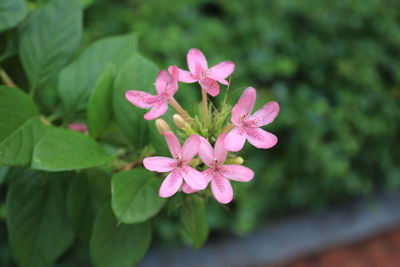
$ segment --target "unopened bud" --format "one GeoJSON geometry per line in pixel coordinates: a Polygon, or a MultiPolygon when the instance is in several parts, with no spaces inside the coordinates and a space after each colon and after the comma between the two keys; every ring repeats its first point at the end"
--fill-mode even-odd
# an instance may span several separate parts
{"type": "Polygon", "coordinates": [[[225,162],[225,164],[231,164],[242,165],[244,161],[245,160],[241,157],[236,157],[234,158],[228,158],[225,162]]]}
{"type": "Polygon", "coordinates": [[[159,133],[162,134],[167,131],[171,131],[170,127],[166,121],[162,119],[156,119],[156,122],[155,120],[156,127],[159,133]]]}
{"type": "Polygon", "coordinates": [[[174,114],[173,117],[173,121],[176,126],[180,129],[183,129],[185,127],[186,123],[184,119],[178,114],[174,114]]]}

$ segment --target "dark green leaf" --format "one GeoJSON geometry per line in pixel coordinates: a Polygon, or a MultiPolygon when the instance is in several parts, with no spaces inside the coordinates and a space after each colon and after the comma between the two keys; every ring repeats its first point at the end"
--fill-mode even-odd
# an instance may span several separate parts
{"type": "Polygon", "coordinates": [[[88,168],[103,165],[111,161],[112,157],[106,154],[102,148],[91,138],[80,133],[64,129],[52,129],[37,144],[34,149],[31,168],[50,171],[58,171],[78,169],[88,168]]]}
{"type": "Polygon", "coordinates": [[[111,176],[100,170],[93,169],[81,174],[74,178],[69,187],[67,198],[67,208],[69,217],[75,229],[75,231],[80,238],[87,243],[89,243],[94,221],[98,213],[104,208],[105,204],[110,202],[110,197],[111,187],[110,182],[111,176]]]}
{"type": "Polygon", "coordinates": [[[15,261],[22,267],[42,267],[51,266],[54,261],[69,247],[72,242],[74,237],[72,229],[67,220],[65,205],[65,194],[60,180],[65,174],[60,173],[52,174],[41,172],[26,171],[13,179],[7,198],[7,222],[11,247],[15,261]]]}
{"type": "Polygon", "coordinates": [[[204,200],[200,196],[191,195],[186,197],[184,204],[182,208],[181,218],[182,224],[183,229],[191,241],[195,249],[199,249],[204,243],[207,239],[209,230],[207,220],[206,220],[204,200]]]}
{"type": "Polygon", "coordinates": [[[31,14],[21,32],[19,51],[22,63],[29,80],[32,92],[46,84],[49,80],[55,76],[66,63],[80,40],[82,24],[82,8],[79,0],[72,0],[68,1],[62,0],[52,0],[51,2],[31,14]]]}
{"type": "Polygon", "coordinates": [[[110,123],[112,119],[112,103],[113,81],[115,69],[112,65],[109,65],[101,76],[95,87],[89,100],[87,118],[90,135],[94,138],[99,137],[106,130],[110,123]]]}
{"type": "Polygon", "coordinates": [[[28,165],[31,161],[33,147],[45,132],[47,127],[42,124],[38,116],[38,111],[34,103],[29,96],[20,90],[9,87],[1,86],[0,89],[0,164],[4,165],[17,166],[28,165]]]}
{"type": "Polygon", "coordinates": [[[145,121],[143,116],[146,111],[135,106],[128,102],[125,97],[125,91],[132,90],[147,91],[155,94],[154,84],[159,68],[153,63],[147,59],[137,54],[134,56],[122,67],[117,76],[114,88],[113,107],[115,118],[122,131],[136,147],[142,147],[147,143],[148,137],[148,123],[155,123],[145,121]]]}
{"type": "Polygon", "coordinates": [[[126,225],[118,223],[112,212],[111,207],[107,206],[98,216],[95,223],[90,244],[90,253],[93,264],[97,267],[131,267],[137,264],[145,254],[149,247],[151,240],[151,227],[148,222],[131,225],[126,225]]]}
{"type": "Polygon", "coordinates": [[[112,179],[112,208],[118,220],[123,223],[131,224],[145,221],[158,213],[165,203],[165,198],[161,198],[158,193],[161,181],[155,174],[144,169],[135,169],[129,171],[121,172],[114,175],[112,179]]]}
{"type": "Polygon", "coordinates": [[[13,27],[23,20],[27,13],[27,9],[25,3],[25,1],[21,0],[4,0],[0,1],[0,32],[13,27]]]}
{"type": "Polygon", "coordinates": [[[135,53],[137,48],[137,38],[136,34],[130,34],[128,35],[105,38],[94,43],[86,49],[80,57],[62,70],[59,77],[58,91],[63,105],[64,111],[69,118],[72,118],[77,111],[85,110],[87,102],[92,91],[95,87],[96,83],[108,64],[112,64],[118,67],[135,53]]]}

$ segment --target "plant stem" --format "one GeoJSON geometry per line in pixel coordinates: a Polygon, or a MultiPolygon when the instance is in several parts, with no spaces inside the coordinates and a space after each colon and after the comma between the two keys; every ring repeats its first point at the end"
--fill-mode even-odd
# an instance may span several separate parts
{"type": "Polygon", "coordinates": [[[13,87],[17,87],[10,77],[8,75],[3,69],[0,69],[0,75],[6,86],[13,87]]]}
{"type": "Polygon", "coordinates": [[[204,123],[208,121],[209,118],[208,113],[208,106],[207,97],[207,93],[206,91],[202,89],[202,98],[203,114],[203,119],[204,123]]]}
{"type": "Polygon", "coordinates": [[[230,124],[228,125],[224,128],[222,132],[224,133],[228,133],[229,132],[234,128],[237,127],[233,124],[230,124]]]}
{"type": "Polygon", "coordinates": [[[190,116],[182,107],[175,99],[174,97],[171,97],[168,102],[185,120],[190,120],[191,118],[190,116]]]}

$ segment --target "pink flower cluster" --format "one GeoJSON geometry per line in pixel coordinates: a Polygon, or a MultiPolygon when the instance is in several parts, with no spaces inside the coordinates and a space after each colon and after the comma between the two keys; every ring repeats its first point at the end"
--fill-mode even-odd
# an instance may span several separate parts
{"type": "MultiPolygon", "coordinates": [[[[275,102],[269,102],[253,114],[252,113],[256,100],[256,90],[250,87],[245,89],[237,103],[231,111],[231,124],[226,133],[221,133],[216,139],[214,149],[207,139],[197,134],[190,135],[182,146],[178,139],[172,131],[166,131],[162,133],[170,151],[172,158],[158,156],[145,158],[143,162],[145,168],[153,172],[168,173],[161,186],[159,193],[161,197],[170,197],[180,190],[188,194],[205,189],[210,182],[212,192],[217,201],[225,204],[231,202],[233,198],[233,191],[229,180],[241,182],[247,182],[253,179],[254,173],[250,168],[236,164],[225,164],[229,151],[238,153],[243,147],[246,140],[255,147],[265,149],[273,147],[277,142],[277,136],[260,128],[273,122],[279,112],[279,104],[275,102]],[[193,160],[196,155],[204,165],[201,172],[192,166],[199,166],[193,160]]],[[[170,65],[168,71],[163,70],[158,74],[155,84],[158,95],[152,95],[146,92],[138,91],[126,91],[126,99],[139,108],[152,108],[149,112],[145,114],[144,119],[151,120],[157,118],[167,111],[168,103],[175,108],[176,102],[173,97],[178,90],[178,81],[188,83],[199,82],[202,90],[212,96],[218,95],[220,91],[219,83],[226,85],[230,83],[226,80],[233,72],[236,66],[230,61],[225,61],[209,68],[205,57],[199,49],[190,49],[187,55],[189,72],[170,65]]]]}

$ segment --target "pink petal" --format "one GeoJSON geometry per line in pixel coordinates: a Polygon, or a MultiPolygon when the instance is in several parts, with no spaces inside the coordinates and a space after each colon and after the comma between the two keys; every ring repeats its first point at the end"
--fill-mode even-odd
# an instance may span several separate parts
{"type": "Polygon", "coordinates": [[[191,48],[193,49],[190,49],[187,55],[187,61],[190,72],[198,77],[204,70],[205,72],[208,68],[207,61],[203,53],[199,50],[195,48],[191,48]]]}
{"type": "Polygon", "coordinates": [[[148,157],[143,160],[143,164],[145,168],[151,171],[160,172],[168,172],[173,170],[176,166],[176,161],[173,159],[165,157],[161,157],[158,156],[154,157],[148,157]]]}
{"type": "Polygon", "coordinates": [[[160,100],[160,102],[154,105],[151,110],[144,115],[144,118],[147,120],[152,120],[157,118],[164,114],[165,114],[166,110],[167,112],[168,107],[168,103],[163,101],[162,103],[160,100]]]}
{"type": "Polygon", "coordinates": [[[84,133],[88,131],[88,128],[86,124],[84,123],[80,123],[74,122],[76,123],[70,123],[68,124],[68,128],[74,131],[80,132],[84,133]]]}
{"type": "Polygon", "coordinates": [[[173,171],[166,177],[161,185],[159,192],[159,195],[164,198],[169,197],[175,194],[179,189],[180,188],[183,181],[181,174],[179,171],[173,171]]]}
{"type": "Polygon", "coordinates": [[[205,78],[200,80],[199,81],[200,85],[203,90],[207,91],[207,93],[214,97],[218,95],[220,91],[220,87],[218,83],[214,80],[209,78],[205,78]]]}
{"type": "Polygon", "coordinates": [[[226,135],[224,143],[225,143],[225,148],[229,151],[236,152],[242,149],[246,140],[247,134],[240,131],[239,131],[238,127],[236,127],[233,129],[226,135]]]}
{"type": "Polygon", "coordinates": [[[184,166],[181,173],[186,183],[192,188],[196,190],[202,190],[206,188],[207,186],[207,180],[202,173],[193,168],[189,166],[184,166]]]}
{"type": "Polygon", "coordinates": [[[273,101],[266,104],[259,110],[250,117],[250,120],[253,120],[258,127],[266,125],[270,123],[275,119],[279,112],[279,105],[277,102],[273,101]]]}
{"type": "Polygon", "coordinates": [[[184,182],[182,186],[182,191],[187,194],[191,194],[193,193],[198,191],[196,190],[195,190],[188,185],[188,184],[184,182]]]}
{"type": "Polygon", "coordinates": [[[203,163],[210,167],[211,167],[214,161],[214,150],[208,140],[203,137],[200,137],[201,143],[199,151],[199,156],[203,163]]]}
{"type": "Polygon", "coordinates": [[[233,107],[231,120],[235,125],[239,126],[242,122],[242,118],[246,118],[246,117],[250,116],[252,110],[256,101],[256,90],[251,87],[247,87],[249,88],[245,89],[236,105],[233,107]]]}
{"type": "Polygon", "coordinates": [[[182,148],[182,153],[184,162],[185,161],[189,161],[197,154],[198,154],[201,142],[199,136],[197,135],[191,135],[185,142],[182,148]]]}
{"type": "Polygon", "coordinates": [[[238,165],[223,165],[222,168],[224,177],[229,178],[229,179],[241,182],[247,182],[253,179],[254,175],[254,172],[250,169],[244,166],[238,165]]]}
{"type": "Polygon", "coordinates": [[[175,158],[176,158],[182,155],[182,150],[179,141],[175,135],[171,132],[166,131],[166,132],[163,133],[165,139],[172,156],[175,158]]]}
{"type": "Polygon", "coordinates": [[[197,82],[198,80],[194,75],[187,71],[181,69],[177,69],[179,70],[179,81],[186,83],[190,83],[197,82]]]}
{"type": "Polygon", "coordinates": [[[258,148],[268,149],[276,145],[278,138],[273,134],[263,130],[259,128],[253,128],[252,130],[247,132],[248,136],[247,137],[248,141],[254,146],[258,148]]]}
{"type": "Polygon", "coordinates": [[[222,176],[217,176],[212,179],[211,184],[211,189],[213,194],[217,201],[223,204],[226,204],[232,201],[233,197],[233,191],[232,187],[230,183],[227,179],[222,176]]]}
{"type": "Polygon", "coordinates": [[[225,85],[229,85],[229,82],[226,80],[218,80],[218,82],[225,85]]]}
{"type": "Polygon", "coordinates": [[[127,100],[136,106],[140,108],[150,108],[154,103],[158,101],[158,97],[150,94],[146,92],[130,90],[125,93],[125,96],[127,100]]]}
{"type": "Polygon", "coordinates": [[[227,149],[225,148],[225,144],[224,140],[227,134],[223,133],[217,138],[215,145],[214,155],[215,159],[217,159],[219,164],[223,164],[225,161],[227,157],[228,153],[227,149]]]}
{"type": "Polygon", "coordinates": [[[168,71],[171,77],[171,82],[175,83],[179,81],[179,70],[176,65],[173,65],[168,67],[168,71]]]}
{"type": "Polygon", "coordinates": [[[158,74],[157,78],[156,79],[155,85],[157,92],[158,95],[162,95],[162,94],[166,93],[167,84],[171,81],[171,77],[166,70],[161,70],[158,74]]]}
{"type": "Polygon", "coordinates": [[[216,80],[221,81],[219,80],[224,80],[234,72],[235,66],[233,62],[229,61],[224,61],[214,66],[208,70],[206,75],[210,78],[216,80]]]}

